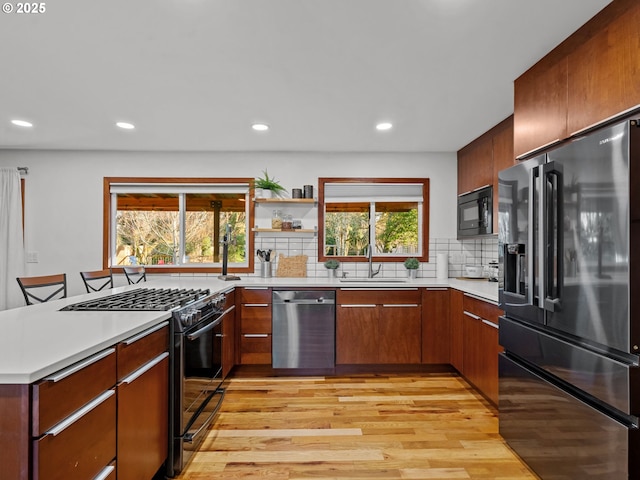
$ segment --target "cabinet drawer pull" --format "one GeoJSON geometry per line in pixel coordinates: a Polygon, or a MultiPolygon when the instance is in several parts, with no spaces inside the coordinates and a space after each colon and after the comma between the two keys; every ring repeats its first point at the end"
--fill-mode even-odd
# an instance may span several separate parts
{"type": "Polygon", "coordinates": [[[381,306],[386,307],[417,307],[420,305],[416,304],[384,304],[381,306]]]}
{"type": "Polygon", "coordinates": [[[115,469],[114,465],[110,465],[106,467],[92,480],[104,480],[109,477],[109,476],[115,469]]]}
{"type": "Polygon", "coordinates": [[[340,305],[340,307],[345,308],[375,308],[376,306],[376,304],[348,304],[346,305],[340,305]]]}
{"type": "Polygon", "coordinates": [[[109,398],[115,394],[115,390],[108,390],[80,409],[50,429],[49,431],[45,432],[45,435],[49,435],[56,436],[62,432],[67,428],[79,420],[88,413],[96,408],[109,398]]]}
{"type": "Polygon", "coordinates": [[[248,307],[267,307],[270,305],[265,303],[264,303],[262,304],[243,304],[243,306],[248,307]]]}
{"type": "Polygon", "coordinates": [[[495,324],[495,323],[485,319],[482,319],[482,322],[487,325],[496,329],[499,329],[499,325],[495,324]]]}
{"type": "Polygon", "coordinates": [[[246,290],[267,290],[270,288],[268,287],[242,287],[246,290]]]}
{"type": "Polygon", "coordinates": [[[119,384],[129,384],[148,371],[163,360],[169,356],[169,352],[164,352],[126,377],[119,384]]]}
{"type": "Polygon", "coordinates": [[[57,374],[47,377],[43,380],[56,383],[61,380],[104,358],[114,353],[115,353],[115,348],[109,348],[90,357],[57,373],[57,374]]]}
{"type": "Polygon", "coordinates": [[[143,338],[163,328],[170,323],[166,321],[162,323],[144,331],[122,342],[126,345],[130,345],[143,338]]]}
{"type": "Polygon", "coordinates": [[[464,315],[468,316],[476,320],[481,320],[481,317],[478,316],[467,311],[463,311],[464,315]]]}
{"type": "Polygon", "coordinates": [[[445,291],[449,289],[445,287],[444,287],[427,287],[426,290],[429,291],[445,291]]]}
{"type": "Polygon", "coordinates": [[[266,334],[244,334],[243,336],[246,338],[266,338],[270,335],[266,334]]]}

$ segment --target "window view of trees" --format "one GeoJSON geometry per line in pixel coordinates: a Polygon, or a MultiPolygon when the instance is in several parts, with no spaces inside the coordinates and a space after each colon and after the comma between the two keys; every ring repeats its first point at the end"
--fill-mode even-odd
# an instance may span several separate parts
{"type": "Polygon", "coordinates": [[[117,194],[116,234],[116,261],[118,266],[134,264],[151,265],[155,266],[185,264],[215,264],[221,262],[222,249],[220,242],[223,238],[227,224],[231,227],[231,242],[229,246],[228,264],[245,262],[246,256],[247,225],[245,207],[245,196],[241,194],[184,194],[185,213],[184,232],[181,232],[180,211],[180,194],[117,194]]]}
{"type": "Polygon", "coordinates": [[[375,254],[384,254],[415,255],[418,251],[419,240],[418,209],[418,203],[379,202],[377,203],[346,203],[338,204],[326,203],[325,208],[325,255],[330,256],[351,256],[364,255],[369,242],[370,219],[373,213],[375,221],[375,254]]]}
{"type": "Polygon", "coordinates": [[[387,262],[395,262],[412,256],[426,262],[429,258],[429,178],[367,178],[333,177],[334,178],[318,178],[319,206],[318,256],[319,262],[336,257],[346,261],[362,262],[366,260],[369,245],[372,244],[372,254],[376,261],[387,262]]]}

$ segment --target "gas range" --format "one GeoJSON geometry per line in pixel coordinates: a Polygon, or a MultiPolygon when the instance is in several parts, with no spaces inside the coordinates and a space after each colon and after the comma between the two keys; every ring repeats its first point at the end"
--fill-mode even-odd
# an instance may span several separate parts
{"type": "Polygon", "coordinates": [[[171,289],[149,288],[139,288],[133,290],[68,305],[60,310],[67,311],[166,311],[178,308],[182,309],[195,303],[211,303],[215,298],[208,289],[171,289]]]}

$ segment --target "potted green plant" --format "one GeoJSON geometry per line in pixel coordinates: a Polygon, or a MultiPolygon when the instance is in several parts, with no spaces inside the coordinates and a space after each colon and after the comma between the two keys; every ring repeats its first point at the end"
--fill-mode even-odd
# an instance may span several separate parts
{"type": "Polygon", "coordinates": [[[263,172],[264,177],[259,177],[255,179],[253,187],[257,197],[260,192],[262,197],[263,198],[281,197],[283,193],[286,193],[287,191],[274,177],[270,177],[266,169],[263,172]]]}
{"type": "Polygon", "coordinates": [[[417,269],[419,268],[420,264],[420,263],[417,258],[412,257],[408,257],[404,262],[404,265],[407,270],[408,277],[412,279],[418,278],[417,277],[417,269]]]}
{"type": "Polygon", "coordinates": [[[324,265],[327,270],[329,278],[338,276],[337,275],[337,269],[339,268],[340,264],[339,260],[334,259],[330,259],[326,261],[325,260],[324,265]]]}

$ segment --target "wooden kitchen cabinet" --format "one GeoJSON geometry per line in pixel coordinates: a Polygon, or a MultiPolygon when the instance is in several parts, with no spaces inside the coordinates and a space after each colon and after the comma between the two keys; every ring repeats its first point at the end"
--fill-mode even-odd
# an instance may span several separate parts
{"type": "Polygon", "coordinates": [[[116,456],[116,397],[114,389],[110,389],[86,406],[87,412],[78,418],[68,417],[73,422],[58,431],[52,431],[33,441],[33,457],[34,461],[33,480],[45,480],[92,479],[104,469],[116,456]]]}
{"type": "Polygon", "coordinates": [[[152,479],[167,457],[168,427],[168,364],[169,326],[165,322],[52,374],[30,385],[0,385],[0,424],[3,434],[0,438],[0,470],[2,478],[25,480],[50,479],[92,479],[103,473],[108,478],[152,479]]]}
{"type": "Polygon", "coordinates": [[[637,80],[637,75],[640,70],[640,34],[637,27],[640,22],[640,4],[635,0],[615,0],[514,81],[514,156],[519,157],[565,139],[578,132],[640,105],[640,84],[637,80]]]}
{"type": "Polygon", "coordinates": [[[450,363],[450,317],[449,313],[450,309],[450,301],[449,288],[442,288],[430,287],[422,290],[422,363],[429,364],[446,364],[450,363]]]}
{"type": "Polygon", "coordinates": [[[224,317],[222,327],[222,333],[223,337],[222,342],[222,373],[223,379],[227,377],[230,372],[235,365],[236,312],[235,297],[235,290],[231,290],[225,294],[224,317]]]}
{"type": "Polygon", "coordinates": [[[32,422],[31,426],[33,459],[31,476],[32,480],[43,479],[93,478],[116,458],[116,394],[115,390],[116,372],[116,349],[110,348],[49,376],[31,386],[32,410],[32,422]]]}
{"type": "Polygon", "coordinates": [[[239,363],[243,365],[254,364],[271,364],[272,358],[272,336],[271,289],[259,287],[245,287],[240,289],[240,322],[239,363]]]}
{"type": "Polygon", "coordinates": [[[338,305],[336,315],[336,364],[375,364],[378,360],[378,340],[379,336],[378,319],[378,309],[375,303],[369,304],[352,304],[338,305]]]}
{"type": "Polygon", "coordinates": [[[169,353],[169,324],[162,324],[117,344],[118,361],[117,414],[117,479],[124,480],[151,479],[164,463],[168,454],[168,445],[169,353]]]}
{"type": "Polygon", "coordinates": [[[458,195],[489,185],[493,185],[493,148],[491,136],[482,136],[475,141],[469,144],[458,151],[458,195]]]}
{"type": "Polygon", "coordinates": [[[492,208],[493,212],[493,232],[498,232],[498,173],[502,170],[511,166],[515,163],[513,140],[513,116],[510,116],[482,135],[458,151],[458,195],[487,186],[493,186],[492,208]]]}
{"type": "Polygon", "coordinates": [[[421,300],[418,291],[416,296],[411,299],[411,303],[403,304],[394,303],[395,298],[386,298],[384,303],[379,308],[378,331],[378,356],[377,363],[384,364],[416,364],[421,362],[421,300]]]}
{"type": "Polygon", "coordinates": [[[640,105],[640,82],[637,77],[640,71],[640,2],[613,2],[629,5],[626,9],[594,19],[591,28],[594,32],[590,38],[578,44],[568,55],[568,94],[567,127],[569,135],[629,109],[640,105]]]}
{"type": "Polygon", "coordinates": [[[568,73],[566,58],[550,57],[539,62],[514,81],[514,153],[515,157],[521,156],[531,151],[556,142],[567,137],[567,77],[568,73]]]}
{"type": "Polygon", "coordinates": [[[336,334],[336,364],[411,364],[420,363],[421,355],[421,295],[418,288],[410,289],[381,290],[375,289],[338,289],[337,296],[336,334]]]}
{"type": "Polygon", "coordinates": [[[463,361],[462,372],[466,379],[471,383],[492,402],[497,406],[498,400],[498,354],[501,350],[498,341],[498,318],[503,312],[497,306],[464,293],[463,298],[463,361]]]}
{"type": "Polygon", "coordinates": [[[450,292],[450,363],[458,372],[463,373],[464,369],[463,362],[463,341],[464,337],[463,330],[463,303],[464,293],[458,290],[452,289],[450,292]]]}

